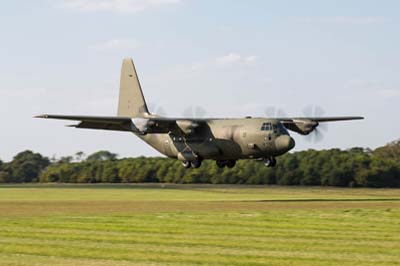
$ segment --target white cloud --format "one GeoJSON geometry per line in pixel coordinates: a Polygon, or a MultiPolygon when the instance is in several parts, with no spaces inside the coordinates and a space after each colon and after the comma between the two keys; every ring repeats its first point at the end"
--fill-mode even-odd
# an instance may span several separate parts
{"type": "Polygon", "coordinates": [[[174,4],[178,4],[182,0],[63,0],[63,6],[67,8],[76,9],[83,12],[107,12],[105,11],[120,13],[137,13],[152,8],[157,8],[163,6],[174,4]]]}
{"type": "Polygon", "coordinates": [[[127,40],[121,39],[113,39],[107,41],[89,46],[90,49],[101,51],[110,51],[129,50],[133,50],[138,48],[142,46],[142,43],[138,41],[134,40],[130,40],[126,39],[127,40]]]}
{"type": "Polygon", "coordinates": [[[216,58],[216,60],[217,64],[224,65],[229,65],[241,63],[251,63],[256,61],[257,57],[255,56],[243,56],[237,53],[233,53],[234,52],[227,54],[227,55],[216,58]]]}

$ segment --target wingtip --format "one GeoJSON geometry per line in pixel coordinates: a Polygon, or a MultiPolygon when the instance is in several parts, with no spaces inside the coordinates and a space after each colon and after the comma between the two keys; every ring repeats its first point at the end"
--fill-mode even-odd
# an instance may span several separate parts
{"type": "Polygon", "coordinates": [[[34,118],[48,118],[48,115],[44,114],[40,115],[34,116],[34,118]]]}

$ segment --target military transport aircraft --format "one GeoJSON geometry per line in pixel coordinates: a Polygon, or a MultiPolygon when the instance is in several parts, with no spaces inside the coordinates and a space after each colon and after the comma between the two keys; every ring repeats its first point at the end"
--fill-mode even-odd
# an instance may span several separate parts
{"type": "Polygon", "coordinates": [[[255,159],[264,162],[266,166],[272,167],[276,165],[276,157],[285,153],[295,147],[295,140],[289,135],[288,130],[294,131],[303,135],[307,135],[316,130],[320,123],[349,120],[363,119],[363,117],[354,116],[336,117],[304,117],[254,118],[250,117],[240,118],[169,118],[149,113],[142,91],[134,64],[132,59],[124,59],[122,67],[118,111],[117,116],[74,116],[45,114],[36,117],[43,118],[81,121],[77,124],[71,126],[77,128],[121,131],[131,132],[166,156],[180,160],[185,168],[197,168],[201,166],[202,160],[207,159],[215,160],[218,167],[234,167],[238,159],[255,159]]]}

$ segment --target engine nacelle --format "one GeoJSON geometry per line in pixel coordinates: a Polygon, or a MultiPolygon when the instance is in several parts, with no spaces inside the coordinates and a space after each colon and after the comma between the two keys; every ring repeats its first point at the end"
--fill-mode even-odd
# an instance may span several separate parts
{"type": "Polygon", "coordinates": [[[192,134],[197,127],[199,127],[199,124],[190,120],[177,120],[176,123],[181,130],[186,135],[192,134]]]}
{"type": "Polygon", "coordinates": [[[293,123],[286,123],[284,124],[287,129],[294,131],[302,135],[307,135],[314,131],[315,129],[319,124],[319,123],[314,121],[308,120],[303,120],[297,119],[299,120],[293,120],[293,123]]]}
{"type": "Polygon", "coordinates": [[[142,118],[135,118],[131,119],[132,123],[131,127],[132,131],[140,134],[144,135],[148,133],[148,130],[151,125],[151,121],[148,120],[150,119],[142,118]]]}

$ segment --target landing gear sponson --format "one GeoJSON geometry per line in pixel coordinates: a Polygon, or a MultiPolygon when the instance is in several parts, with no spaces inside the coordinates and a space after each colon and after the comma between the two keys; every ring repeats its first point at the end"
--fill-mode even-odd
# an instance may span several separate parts
{"type": "Polygon", "coordinates": [[[233,168],[236,164],[236,160],[216,160],[216,163],[219,168],[225,168],[223,167],[233,168]]]}

